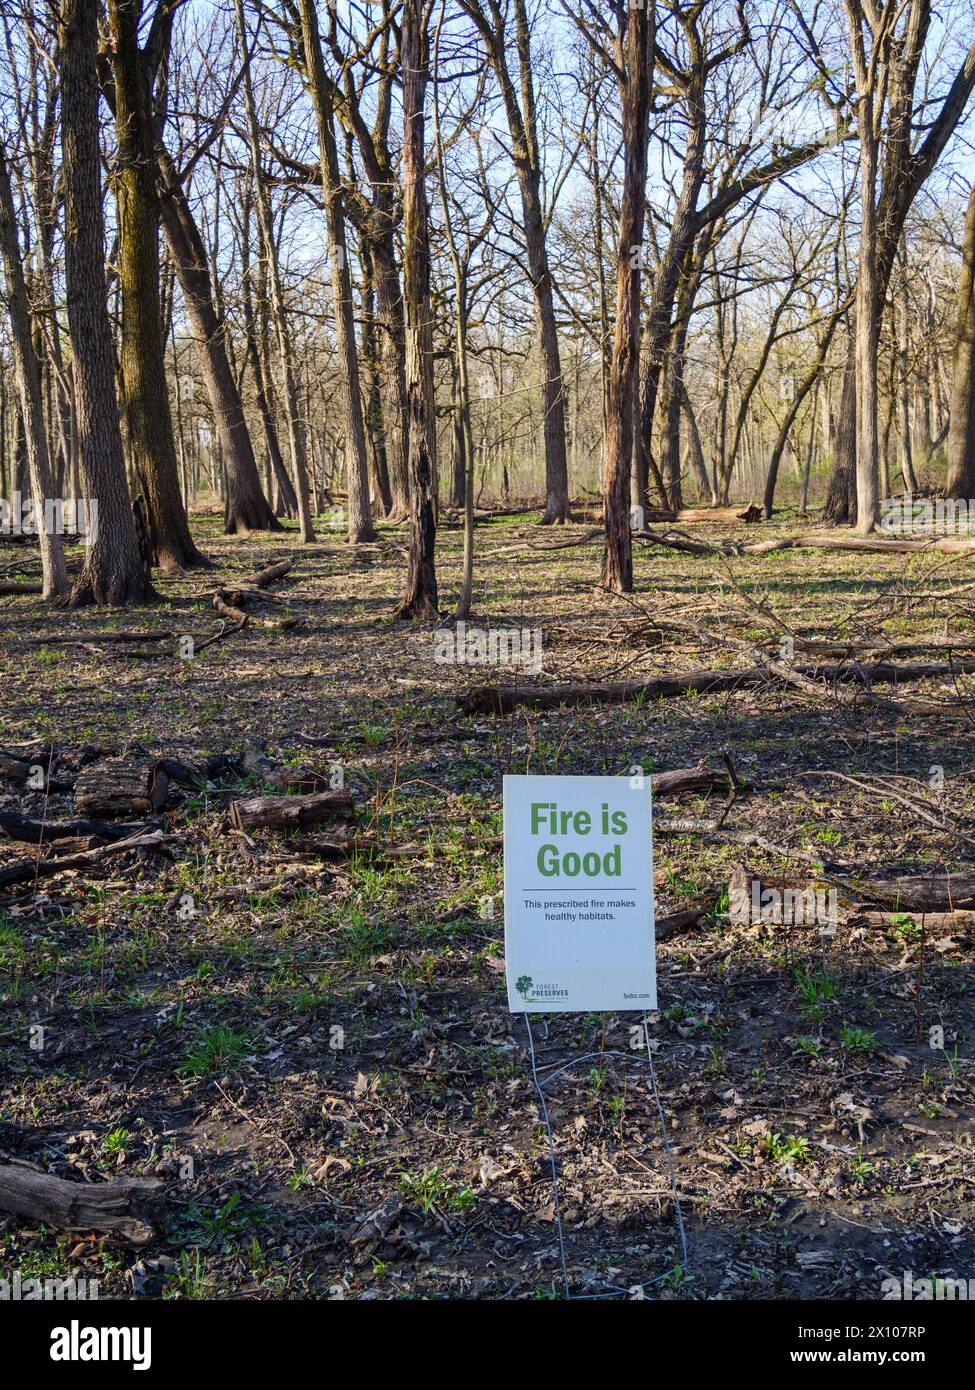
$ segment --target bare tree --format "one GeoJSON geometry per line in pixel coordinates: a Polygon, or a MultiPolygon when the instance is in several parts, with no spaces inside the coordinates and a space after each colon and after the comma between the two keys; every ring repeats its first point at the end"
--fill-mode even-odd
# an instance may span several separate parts
{"type": "Polygon", "coordinates": [[[370,506],[365,432],[356,348],[351,272],[347,247],[341,182],[330,88],[325,71],[317,16],[314,0],[300,0],[300,45],[317,121],[336,332],[341,367],[345,418],[348,536],[351,543],[375,539],[370,506]]]}
{"type": "Polygon", "coordinates": [[[88,603],[119,605],[143,602],[151,593],[147,555],[139,537],[127,490],[125,464],[116,396],[114,359],[106,292],[104,230],[100,170],[97,57],[98,0],[62,0],[58,29],[62,69],[62,111],[61,136],[65,207],[65,262],[69,327],[73,359],[79,452],[89,506],[97,509],[96,533],[87,553],[84,567],[68,598],[73,605],[88,603]]]}
{"type": "Polygon", "coordinates": [[[10,321],[16,384],[23,424],[32,495],[35,503],[41,556],[43,598],[58,598],[69,587],[61,538],[56,529],[45,524],[44,502],[54,500],[54,486],[44,414],[40,372],[32,338],[28,298],[18,239],[16,213],[3,144],[0,140],[0,245],[6,293],[6,306],[10,321]]]}
{"type": "Polygon", "coordinates": [[[433,469],[428,442],[428,419],[434,408],[424,361],[425,334],[431,321],[428,213],[425,183],[425,99],[429,60],[429,7],[420,10],[420,0],[404,0],[401,51],[403,82],[403,117],[404,275],[406,334],[406,380],[409,426],[410,538],[406,591],[395,613],[398,618],[437,618],[439,614],[435,560],[436,516],[433,469]]]}
{"type": "Polygon", "coordinates": [[[962,250],[963,257],[959,288],[952,371],[950,422],[947,451],[948,461],[947,495],[953,498],[972,498],[975,494],[975,184],[969,196],[965,220],[962,250]]]}
{"type": "Polygon", "coordinates": [[[118,147],[115,187],[119,239],[118,272],[121,302],[120,372],[128,451],[145,502],[146,518],[155,562],[168,572],[208,563],[193,541],[182,496],[166,379],[159,285],[159,215],[155,179],[152,90],[156,69],[164,62],[171,35],[173,6],[157,0],[144,49],[139,45],[139,31],[143,18],[143,0],[108,0],[113,80],[112,92],[118,147]]]}

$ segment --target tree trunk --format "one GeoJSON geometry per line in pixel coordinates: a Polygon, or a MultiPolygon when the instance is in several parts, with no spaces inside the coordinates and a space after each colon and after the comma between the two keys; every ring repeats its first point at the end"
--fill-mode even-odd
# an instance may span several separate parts
{"type": "Polygon", "coordinates": [[[409,417],[410,541],[406,591],[396,611],[397,618],[439,618],[437,578],[435,564],[436,514],[432,460],[429,451],[428,417],[434,406],[428,394],[428,375],[424,368],[424,328],[430,319],[430,256],[425,178],[425,94],[428,71],[428,40],[425,18],[421,20],[417,0],[403,0],[401,58],[403,78],[403,215],[407,401],[409,417]]]}
{"type": "Polygon", "coordinates": [[[270,201],[264,177],[253,88],[242,0],[235,0],[235,11],[242,57],[242,77],[250,156],[254,183],[260,244],[267,269],[271,315],[277,345],[281,386],[286,416],[289,447],[297,499],[301,542],[307,544],[315,541],[311,509],[307,457],[303,427],[298,406],[293,357],[293,347],[284,305],[277,246],[274,234],[270,201]]]}
{"type": "Polygon", "coordinates": [[[118,269],[121,303],[120,362],[127,448],[143,497],[154,560],[167,574],[208,563],[193,541],[181,491],[167,385],[159,285],[159,218],[154,176],[154,149],[151,82],[137,41],[143,0],[109,0],[115,116],[118,148],[115,188],[119,238],[118,269]]]}
{"type": "Polygon", "coordinates": [[[259,473],[235,375],[228,356],[223,315],[215,302],[206,252],[175,165],[162,143],[157,141],[156,152],[163,224],[200,354],[200,360],[227,472],[226,532],[246,535],[255,530],[283,530],[262,490],[259,473]]]}
{"type": "Polygon", "coordinates": [[[89,507],[98,509],[95,531],[82,572],[68,597],[72,606],[91,602],[114,605],[142,602],[153,593],[129,500],[116,394],[113,346],[107,302],[99,136],[97,58],[98,0],[64,0],[59,20],[62,87],[61,139],[65,213],[65,266],[69,329],[72,349],[77,409],[78,447],[89,507]]]}
{"type": "Polygon", "coordinates": [[[838,419],[835,431],[834,463],[823,513],[823,520],[834,525],[850,523],[856,520],[856,491],[854,485],[854,473],[856,454],[856,371],[852,336],[847,349],[841,389],[838,419]]]}
{"type": "MultiPolygon", "coordinates": [[[[32,494],[35,499],[35,516],[40,502],[38,531],[42,570],[42,595],[44,599],[55,599],[67,590],[68,583],[61,536],[45,523],[43,499],[54,499],[54,489],[44,417],[39,367],[31,335],[28,300],[18,240],[16,214],[3,146],[0,141],[0,254],[2,258],[7,308],[10,322],[16,385],[24,431],[32,494]]],[[[0,451],[6,442],[0,439],[0,451]]]]}
{"type": "Polygon", "coordinates": [[[360,258],[363,276],[362,300],[364,321],[362,339],[366,376],[365,407],[365,420],[371,472],[377,505],[377,513],[386,516],[390,513],[392,502],[383,415],[382,375],[379,359],[378,331],[375,310],[375,269],[373,259],[365,238],[360,238],[360,258]]]}
{"type": "Polygon", "coordinates": [[[975,185],[969,199],[964,228],[963,253],[953,356],[950,421],[947,449],[948,466],[947,494],[950,498],[975,498],[975,185]]]}
{"type": "Polygon", "coordinates": [[[409,513],[408,428],[405,377],[405,333],[403,300],[391,231],[387,237],[372,248],[379,329],[383,424],[385,431],[389,464],[391,501],[389,516],[391,520],[403,520],[409,513]]]}
{"type": "Polygon", "coordinates": [[[566,448],[565,395],[541,193],[542,163],[538,142],[529,17],[525,0],[513,0],[521,93],[520,103],[507,62],[504,23],[500,10],[492,2],[489,20],[478,0],[466,0],[464,7],[480,31],[499,84],[512,144],[512,157],[521,197],[524,242],[535,309],[536,340],[542,373],[543,418],[546,482],[545,524],[561,524],[570,519],[566,448]]]}
{"type": "MultiPolygon", "coordinates": [[[[284,465],[268,390],[269,375],[265,371],[265,364],[255,319],[249,251],[250,224],[248,201],[245,197],[243,213],[242,242],[242,298],[247,355],[254,380],[256,400],[263,427],[269,463],[276,483],[280,509],[275,512],[293,518],[298,516],[298,500],[291,480],[284,465]]],[[[263,296],[256,291],[258,304],[262,306],[263,296]]]]}
{"type": "Polygon", "coordinates": [[[347,248],[341,182],[334,127],[334,116],[325,75],[317,16],[314,0],[300,0],[301,32],[306,72],[313,100],[318,132],[336,334],[344,403],[348,529],[348,539],[353,544],[374,539],[376,535],[371,516],[365,434],[356,345],[351,277],[347,248]]]}
{"type": "Polygon", "coordinates": [[[648,5],[626,10],[625,35],[620,38],[625,51],[623,107],[624,170],[618,253],[616,322],[609,385],[606,454],[603,483],[606,543],[601,584],[614,593],[632,592],[633,580],[629,500],[640,348],[640,287],[645,217],[649,111],[651,84],[651,19],[648,5]]]}

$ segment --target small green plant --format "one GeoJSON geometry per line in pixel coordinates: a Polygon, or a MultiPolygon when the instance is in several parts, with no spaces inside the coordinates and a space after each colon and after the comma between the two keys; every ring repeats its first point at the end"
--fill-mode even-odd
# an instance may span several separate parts
{"type": "Polygon", "coordinates": [[[105,1136],[102,1145],[102,1150],[105,1154],[115,1157],[124,1154],[127,1147],[132,1140],[132,1136],[126,1128],[118,1128],[105,1136]]]}
{"type": "Polygon", "coordinates": [[[877,1050],[878,1043],[875,1032],[855,1026],[844,1025],[841,1033],[840,1044],[844,1050],[855,1052],[864,1052],[868,1053],[877,1050]]]}
{"type": "Polygon", "coordinates": [[[705,1066],[705,1074],[713,1078],[720,1078],[725,1074],[726,1064],[722,1048],[712,1044],[709,1048],[709,1056],[705,1066]]]}
{"type": "Polygon", "coordinates": [[[425,1215],[435,1207],[457,1212],[469,1211],[476,1203],[478,1195],[470,1188],[455,1189],[436,1166],[420,1174],[401,1172],[399,1176],[400,1187],[408,1201],[417,1205],[425,1215]]]}
{"type": "Polygon", "coordinates": [[[774,1162],[795,1164],[809,1161],[809,1144],[807,1139],[793,1135],[785,1137],[771,1131],[761,1140],[760,1148],[774,1162]]]}
{"type": "Polygon", "coordinates": [[[863,1155],[862,1147],[858,1147],[856,1153],[851,1156],[851,1165],[854,1177],[858,1184],[862,1184],[870,1173],[874,1172],[876,1165],[866,1160],[863,1155]]]}
{"type": "Polygon", "coordinates": [[[179,1259],[169,1272],[163,1294],[164,1299],[182,1298],[192,1300],[203,1300],[209,1296],[210,1284],[205,1263],[198,1248],[191,1258],[190,1253],[185,1250],[180,1253],[179,1259]]]}
{"type": "Polygon", "coordinates": [[[800,993],[800,1011],[804,1019],[811,1022],[820,1021],[825,1016],[826,1006],[835,998],[835,983],[831,976],[823,969],[815,972],[795,971],[795,977],[800,993]]]}
{"type": "Polygon", "coordinates": [[[401,1173],[399,1179],[401,1189],[408,1201],[416,1204],[425,1215],[436,1205],[446,1204],[450,1194],[450,1185],[441,1173],[439,1167],[434,1167],[421,1174],[401,1173]]]}
{"type": "Polygon", "coordinates": [[[794,1054],[817,1058],[822,1054],[823,1045],[821,1041],[810,1035],[805,1035],[795,1039],[794,1054]]]}
{"type": "Polygon", "coordinates": [[[181,1073],[197,1075],[213,1074],[232,1069],[249,1048],[249,1038],[227,1026],[219,1026],[206,1033],[198,1033],[194,1041],[194,1046],[177,1069],[181,1073]]]}

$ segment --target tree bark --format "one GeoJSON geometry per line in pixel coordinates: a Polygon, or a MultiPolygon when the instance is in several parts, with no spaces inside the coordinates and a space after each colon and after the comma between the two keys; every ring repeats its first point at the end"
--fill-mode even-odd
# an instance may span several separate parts
{"type": "Polygon", "coordinates": [[[264,494],[236,378],[228,356],[223,313],[215,302],[207,255],[174,162],[161,141],[157,141],[156,152],[162,222],[199,350],[201,364],[227,472],[226,533],[244,535],[256,530],[283,530],[264,494]]]}
{"type": "Polygon", "coordinates": [[[107,302],[98,115],[97,38],[98,0],[64,0],[58,24],[62,61],[62,170],[65,204],[65,265],[69,330],[72,349],[77,415],[78,447],[89,507],[97,507],[97,522],[82,572],[68,596],[72,605],[91,603],[118,605],[142,602],[153,593],[129,498],[115,386],[115,365],[107,302]]]}
{"type": "Polygon", "coordinates": [[[631,592],[633,585],[632,554],[629,508],[630,478],[633,452],[640,345],[640,288],[645,218],[649,112],[652,77],[652,22],[648,4],[626,10],[625,33],[620,35],[620,47],[625,50],[623,104],[624,169],[618,253],[617,302],[613,352],[609,381],[606,450],[603,484],[606,542],[602,574],[602,585],[613,593],[631,592]]]}
{"type": "Polygon", "coordinates": [[[424,361],[425,328],[431,317],[430,286],[430,257],[425,172],[425,95],[428,72],[428,39],[425,16],[421,21],[417,0],[404,0],[402,23],[403,122],[404,274],[406,337],[406,379],[409,422],[410,540],[406,591],[396,611],[397,618],[439,618],[437,578],[435,564],[436,518],[433,465],[429,449],[429,417],[433,409],[424,361]]]}
{"type": "Polygon", "coordinates": [[[975,184],[969,198],[964,228],[963,251],[953,356],[950,419],[947,453],[948,464],[947,495],[954,499],[975,497],[975,184]]]}
{"type": "Polygon", "coordinates": [[[121,304],[120,368],[128,454],[144,498],[149,535],[155,562],[167,573],[209,564],[193,541],[181,491],[167,385],[159,285],[159,216],[154,174],[154,147],[151,81],[138,40],[143,0],[108,0],[118,154],[115,187],[119,239],[118,270],[121,304]]]}
{"type": "Polygon", "coordinates": [[[43,499],[54,499],[54,486],[44,416],[39,367],[31,335],[29,306],[18,238],[15,208],[3,146],[0,142],[0,254],[3,263],[6,305],[10,322],[16,385],[24,431],[32,494],[40,509],[38,531],[42,570],[42,597],[47,600],[57,598],[67,590],[68,582],[61,536],[45,524],[43,499]]]}
{"type": "Polygon", "coordinates": [[[267,270],[271,315],[278,352],[280,378],[298,509],[301,543],[314,543],[315,537],[311,508],[307,456],[303,427],[298,406],[292,343],[283,297],[277,244],[275,239],[270,202],[262,164],[256,106],[254,98],[243,6],[243,0],[235,0],[235,11],[242,57],[242,76],[249,148],[254,185],[260,243],[267,270]]]}
{"type": "Polygon", "coordinates": [[[346,242],[345,219],[332,106],[325,74],[317,16],[314,0],[300,0],[301,35],[306,73],[312,96],[318,132],[337,345],[340,364],[345,418],[345,431],[348,539],[354,544],[376,538],[371,515],[365,435],[356,346],[351,276],[346,242]]]}

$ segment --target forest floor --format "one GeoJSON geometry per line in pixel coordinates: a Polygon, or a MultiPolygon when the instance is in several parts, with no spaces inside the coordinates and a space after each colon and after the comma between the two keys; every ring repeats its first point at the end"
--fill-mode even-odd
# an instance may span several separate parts
{"type": "MultiPolygon", "coordinates": [[[[651,1016],[651,1041],[689,1248],[684,1262],[648,1067],[627,1057],[637,1016],[551,1015],[533,1023],[540,1067],[603,1050],[549,1086],[571,1293],[610,1296],[647,1282],[649,1298],[878,1298],[885,1277],[975,1277],[973,928],[934,933],[905,912],[881,924],[840,901],[837,929],[731,922],[726,885],[738,866],[774,885],[824,887],[827,873],[881,879],[975,862],[975,684],[955,674],[881,692],[897,706],[842,702],[776,681],[728,693],[467,717],[454,698],[472,685],[521,676],[435,660],[434,628],[392,620],[406,562],[402,527],[354,553],[327,531],[305,549],[293,533],[236,542],[201,517],[197,528],[218,569],[159,583],[160,603],[137,612],[51,612],[29,596],[0,599],[0,749],[53,750],[58,778],[104,754],[196,761],[258,748],[280,769],[342,767],[360,831],[392,853],[334,858],[311,834],[232,830],[226,811],[240,781],[170,789],[167,854],[138,850],[0,891],[0,1150],[80,1181],[143,1174],[167,1179],[154,1237],[142,1246],[0,1216],[0,1274],[98,1278],[103,1296],[210,1298],[553,1298],[563,1291],[546,1136],[532,1079],[524,1020],[507,1012],[503,967],[501,780],[504,772],[625,773],[733,763],[742,793],[687,797],[655,809],[654,862],[658,917],[704,901],[698,921],[658,944],[659,1012],[651,1016]],[[100,639],[115,627],[215,634],[211,593],[292,554],[298,563],[251,612],[301,620],[294,628],[245,627],[186,661],[171,642],[114,645],[100,639]],[[745,847],[727,832],[759,835],[767,847],[745,847]],[[911,708],[919,700],[944,699],[944,713],[911,708]]],[[[479,526],[474,624],[542,630],[542,681],[604,679],[753,664],[743,650],[695,635],[692,626],[775,647],[784,631],[835,641],[975,641],[972,561],[934,552],[918,557],[798,550],[728,560],[638,546],[634,603],[596,593],[600,546],[539,547],[584,535],[582,526],[555,533],[522,515],[479,526]]],[[[72,794],[20,788],[0,777],[0,809],[55,820],[74,815],[72,794]]],[[[460,574],[460,530],[440,533],[441,605],[454,602],[460,574]]],[[[0,869],[37,849],[0,838],[0,869]]],[[[7,579],[29,550],[0,547],[7,579]]],[[[695,525],[694,539],[736,533],[695,525]]]]}

